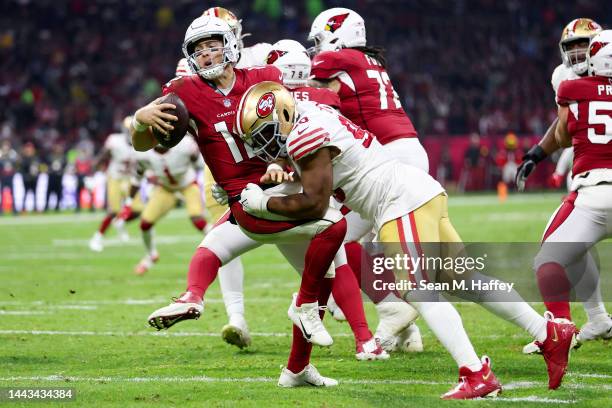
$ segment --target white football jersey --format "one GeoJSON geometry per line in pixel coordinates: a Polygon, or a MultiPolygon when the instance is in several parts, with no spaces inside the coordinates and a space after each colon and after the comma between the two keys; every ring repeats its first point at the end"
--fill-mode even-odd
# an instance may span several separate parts
{"type": "Polygon", "coordinates": [[[128,143],[128,136],[123,133],[113,133],[108,136],[103,147],[110,152],[110,159],[107,171],[107,176],[111,178],[118,179],[128,177],[132,174],[135,162],[135,151],[132,146],[128,143]]]}
{"type": "Polygon", "coordinates": [[[374,221],[377,231],[387,222],[405,215],[421,206],[444,191],[443,187],[427,173],[420,169],[388,158],[381,144],[368,132],[362,129],[329,107],[308,102],[302,102],[297,105],[299,117],[287,140],[287,151],[299,174],[300,170],[296,162],[321,148],[333,146],[341,151],[333,160],[333,186],[337,199],[366,219],[374,221]]]}
{"type": "Polygon", "coordinates": [[[551,78],[551,82],[553,89],[555,93],[555,101],[556,99],[556,95],[559,87],[562,82],[566,80],[573,80],[581,77],[575,73],[572,68],[567,66],[563,64],[559,64],[554,70],[551,78]]]}
{"type": "Polygon", "coordinates": [[[154,149],[141,153],[138,158],[140,164],[151,170],[157,179],[159,185],[171,191],[181,190],[196,181],[196,165],[203,168],[203,161],[197,144],[191,136],[187,135],[182,139],[180,143],[163,154],[158,152],[154,149]],[[192,157],[198,157],[199,164],[194,163],[192,157]]]}

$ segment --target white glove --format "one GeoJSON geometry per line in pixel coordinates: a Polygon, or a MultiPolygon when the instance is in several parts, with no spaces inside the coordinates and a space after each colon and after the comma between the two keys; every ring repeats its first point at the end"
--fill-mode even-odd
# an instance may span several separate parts
{"type": "Polygon", "coordinates": [[[240,197],[240,202],[245,212],[257,217],[266,219],[270,214],[267,208],[267,203],[270,197],[264,194],[263,190],[257,185],[250,182],[242,191],[240,197]]]}
{"type": "Polygon", "coordinates": [[[226,191],[219,185],[215,183],[211,187],[211,192],[213,197],[218,204],[223,205],[227,205],[228,203],[228,195],[226,191]]]}

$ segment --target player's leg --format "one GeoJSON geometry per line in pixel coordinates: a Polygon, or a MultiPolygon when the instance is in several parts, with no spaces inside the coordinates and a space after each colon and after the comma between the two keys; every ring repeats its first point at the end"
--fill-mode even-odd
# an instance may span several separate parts
{"type": "Polygon", "coordinates": [[[157,222],[161,218],[176,206],[176,198],[174,194],[166,190],[160,186],[156,186],[153,190],[149,199],[142,213],[140,225],[141,234],[145,250],[145,255],[135,267],[134,272],[139,275],[146,273],[159,259],[159,255],[155,243],[155,232],[153,227],[157,222]]]}
{"type": "MultiPolygon", "coordinates": [[[[125,227],[125,221],[120,217],[116,215],[113,221],[113,225],[117,232],[120,240],[124,242],[129,241],[129,235],[125,227]]],[[[120,187],[119,210],[117,210],[117,214],[119,214],[121,207],[126,201],[129,196],[129,192],[131,184],[128,178],[125,178],[121,180],[119,185],[120,187]]]]}
{"type": "MultiPolygon", "coordinates": [[[[121,184],[119,180],[109,177],[107,181],[107,211],[98,229],[90,240],[89,245],[90,249],[93,251],[99,252],[103,250],[104,246],[103,241],[103,237],[114,218],[120,209],[121,205],[121,184]]],[[[77,196],[77,202],[79,199],[78,194],[77,196]]]]}
{"type": "Polygon", "coordinates": [[[191,221],[195,228],[202,232],[204,232],[207,223],[203,216],[204,212],[199,186],[195,183],[189,185],[181,191],[185,201],[186,209],[191,221]]]}
{"type": "MultiPolygon", "coordinates": [[[[331,279],[333,290],[337,295],[340,306],[347,311],[346,317],[355,337],[356,350],[356,357],[360,360],[387,359],[388,355],[377,343],[369,328],[365,315],[358,285],[348,263],[342,247],[336,255],[332,264],[326,275],[326,279],[331,279]],[[344,284],[338,286],[339,277],[344,284]]],[[[308,243],[300,243],[296,244],[280,244],[276,246],[296,271],[301,272],[304,266],[304,256],[308,243]]],[[[324,300],[320,298],[319,305],[324,306],[324,300]]]]}
{"type": "MultiPolygon", "coordinates": [[[[461,377],[465,379],[456,387],[445,394],[442,398],[473,398],[496,394],[501,390],[501,386],[491,371],[488,359],[480,360],[476,354],[462,323],[461,318],[455,308],[434,291],[426,293],[414,290],[407,293],[406,297],[418,311],[438,339],[451,355],[459,367],[461,377]]],[[[435,243],[440,242],[439,222],[444,212],[444,201],[438,196],[410,214],[386,223],[379,232],[379,240],[385,244],[385,257],[394,257],[398,254],[410,257],[423,253],[420,242],[435,243]],[[417,229],[416,222],[418,217],[421,229],[417,229]]],[[[423,281],[429,281],[427,271],[422,270],[418,264],[412,266],[412,270],[399,272],[398,277],[407,278],[417,286],[423,281]]],[[[431,257],[440,256],[440,247],[430,243],[425,254],[431,257]]]]}
{"type": "Polygon", "coordinates": [[[188,270],[186,291],[170,305],[157,310],[148,317],[149,324],[158,329],[166,329],[183,320],[199,318],[203,310],[203,298],[206,291],[216,278],[221,265],[226,264],[241,254],[257,247],[262,244],[246,236],[238,226],[230,222],[228,216],[221,219],[205,237],[192,257],[188,270]]]}
{"type": "MultiPolygon", "coordinates": [[[[243,287],[244,273],[241,260],[239,257],[219,269],[219,283],[228,318],[228,322],[222,329],[222,338],[227,342],[241,348],[247,347],[251,343],[251,339],[244,313],[244,302],[243,287]]],[[[204,181],[205,203],[210,225],[220,219],[228,210],[228,206],[218,204],[212,194],[211,188],[215,183],[210,170],[207,166],[204,171],[204,181]]]]}
{"type": "MultiPolygon", "coordinates": [[[[386,269],[380,274],[373,274],[373,258],[382,254],[370,253],[357,241],[372,233],[373,222],[364,219],[357,213],[353,211],[343,211],[344,207],[340,210],[344,213],[347,223],[347,233],[344,246],[349,264],[360,288],[374,303],[379,319],[379,323],[377,327],[375,337],[379,339],[382,346],[386,351],[393,351],[399,348],[408,351],[422,351],[423,347],[419,329],[409,317],[414,315],[414,308],[398,297],[396,292],[374,284],[375,281],[394,282],[395,278],[393,271],[386,269]],[[402,338],[401,345],[399,341],[400,334],[402,338]]],[[[343,281],[349,278],[341,274],[336,276],[332,296],[348,284],[343,281]]],[[[368,245],[369,252],[376,252],[373,245],[368,245]]]]}

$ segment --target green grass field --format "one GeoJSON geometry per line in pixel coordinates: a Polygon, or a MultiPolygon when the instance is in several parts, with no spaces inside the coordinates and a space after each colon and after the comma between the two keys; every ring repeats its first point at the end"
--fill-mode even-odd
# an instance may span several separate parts
{"type": "MultiPolygon", "coordinates": [[[[87,241],[101,220],[101,214],[5,216],[0,219],[0,387],[75,387],[76,401],[50,404],[56,406],[231,406],[378,407],[405,406],[549,406],[573,404],[583,407],[610,406],[612,386],[612,344],[600,342],[585,345],[572,355],[569,373],[560,391],[546,390],[546,367],[540,356],[522,356],[521,347],[531,339],[527,334],[472,304],[456,305],[478,353],[491,356],[494,370],[506,388],[498,399],[460,402],[440,401],[438,396],[455,384],[458,375],[455,364],[421,321],[426,351],[419,354],[393,354],[389,361],[359,362],[354,359],[354,345],[348,326],[328,319],[327,326],[336,341],[330,349],[315,349],[312,361],[323,374],[340,380],[340,386],[332,389],[279,389],[276,385],[281,365],[286,364],[290,343],[290,323],[286,315],[291,293],[299,286],[298,278],[273,247],[265,246],[244,256],[247,318],[254,336],[252,347],[243,352],[224,343],[218,334],[226,319],[217,282],[207,294],[206,308],[201,320],[184,322],[159,335],[147,325],[146,316],[184,290],[188,262],[200,239],[182,210],[174,211],[156,227],[161,261],[143,278],[131,273],[143,252],[136,224],[130,226],[131,242],[119,245],[113,230],[109,231],[106,249],[100,254],[89,251],[87,241]]],[[[451,219],[465,241],[538,241],[547,220],[559,202],[560,194],[513,196],[501,205],[494,196],[461,196],[450,200],[451,219]]],[[[581,325],[586,319],[580,304],[573,307],[576,322],[581,325]]],[[[365,305],[372,329],[377,323],[372,304],[365,305]]]]}

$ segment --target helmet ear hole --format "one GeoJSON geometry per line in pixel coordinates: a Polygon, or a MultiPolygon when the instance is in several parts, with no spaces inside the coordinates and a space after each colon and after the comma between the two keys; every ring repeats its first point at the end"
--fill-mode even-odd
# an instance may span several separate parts
{"type": "Polygon", "coordinates": [[[289,113],[287,109],[283,109],[283,115],[286,122],[290,121],[290,117],[289,113]]]}

